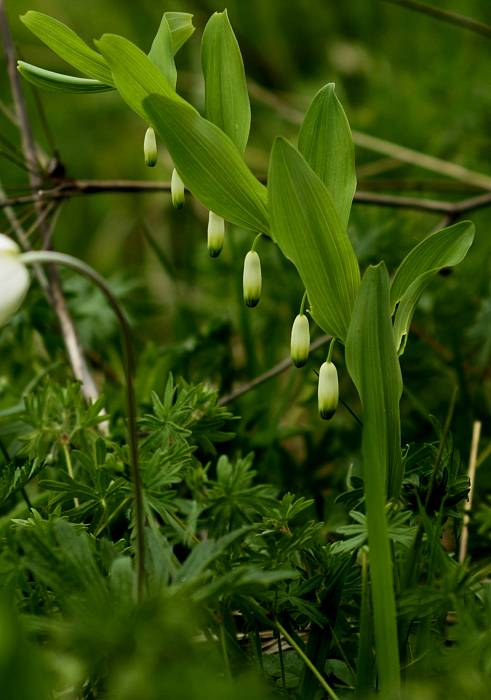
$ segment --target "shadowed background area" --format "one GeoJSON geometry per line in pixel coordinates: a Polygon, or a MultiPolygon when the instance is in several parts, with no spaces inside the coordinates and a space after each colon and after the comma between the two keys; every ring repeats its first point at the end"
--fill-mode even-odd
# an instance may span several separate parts
{"type": "MultiPolygon", "coordinates": [[[[227,5],[251,83],[252,125],[246,160],[259,177],[266,174],[272,140],[280,133],[295,142],[302,114],[318,88],[333,80],[355,134],[359,190],[376,194],[456,202],[486,192],[472,177],[448,178],[445,163],[431,170],[418,167],[421,152],[484,174],[489,166],[489,119],[491,112],[488,37],[387,2],[337,1],[230,0],[227,5]],[[398,152],[398,144],[416,151],[414,158],[398,152]],[[384,141],[366,148],[368,135],[384,141]]],[[[83,195],[58,204],[54,247],[83,257],[109,279],[130,313],[140,354],[139,396],[146,401],[151,389],[162,389],[169,368],[191,380],[209,379],[224,393],[269,369],[288,354],[290,327],[304,291],[295,272],[268,240],[262,245],[263,291],[260,307],[252,311],[242,306],[241,262],[253,239],[249,232],[229,229],[223,255],[211,261],[205,246],[207,211],[189,196],[182,212],[171,209],[169,192],[145,193],[83,195]]],[[[491,351],[490,210],[484,208],[466,215],[477,224],[476,242],[463,266],[435,280],[421,301],[403,363],[408,385],[403,404],[406,441],[436,438],[428,413],[444,419],[454,384],[458,385],[456,441],[466,457],[474,418],[490,418],[489,363],[491,351]]],[[[247,394],[236,405],[244,419],[237,430],[250,446],[258,452],[259,468],[285,487],[324,493],[318,508],[330,514],[332,487],[345,476],[350,457],[345,441],[360,440],[356,424],[343,408],[326,432],[315,411],[316,374],[324,352],[319,351],[304,370],[287,372],[247,394]],[[329,463],[319,456],[329,444],[329,463]]],[[[114,93],[83,96],[36,93],[22,82],[36,139],[42,148],[47,188],[57,184],[58,179],[168,181],[173,165],[161,144],[157,168],[144,167],[142,148],[145,126],[114,93]]],[[[68,24],[89,41],[108,31],[123,34],[147,51],[165,9],[194,13],[197,32],[178,56],[178,90],[202,110],[204,101],[200,62],[200,36],[208,15],[224,6],[215,2],[133,2],[89,0],[79,3],[56,0],[10,0],[6,5],[19,57],[52,70],[71,71],[27,30],[17,18],[29,9],[45,12],[68,24]]],[[[410,247],[446,219],[442,213],[359,204],[354,205],[348,229],[363,267],[384,257],[392,272],[410,247]]],[[[120,369],[112,341],[116,330],[109,311],[83,282],[64,275],[64,285],[85,349],[102,380],[120,369]]],[[[1,183],[9,197],[28,193],[26,173],[19,165],[19,134],[3,110],[1,121],[2,146],[1,183]]],[[[491,15],[487,0],[445,1],[437,5],[489,23],[491,15]]],[[[49,353],[55,354],[58,341],[43,301],[35,288],[30,292],[49,353]]],[[[2,68],[0,88],[4,108],[10,104],[9,82],[2,68]]],[[[32,203],[14,209],[28,224],[35,219],[32,203]]],[[[342,396],[354,401],[352,388],[342,375],[342,396]]],[[[0,399],[6,406],[11,399],[6,378],[0,399]]],[[[0,373],[9,366],[2,350],[0,373]]]]}

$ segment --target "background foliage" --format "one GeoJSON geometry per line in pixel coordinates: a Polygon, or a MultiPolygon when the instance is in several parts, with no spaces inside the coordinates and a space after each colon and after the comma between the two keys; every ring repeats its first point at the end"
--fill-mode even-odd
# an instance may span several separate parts
{"type": "MultiPolygon", "coordinates": [[[[106,691],[119,698],[154,697],[143,682],[149,673],[157,674],[156,690],[191,697],[208,684],[215,697],[229,697],[228,681],[215,683],[223,664],[216,649],[209,663],[191,641],[202,627],[227,636],[230,668],[239,666],[244,653],[234,640],[235,630],[250,632],[262,617],[246,596],[264,585],[264,608],[281,611],[286,620],[323,626],[330,612],[322,607],[343,576],[343,616],[327,664],[331,682],[350,687],[356,646],[361,581],[349,577],[345,560],[362,544],[363,525],[348,518],[358,499],[359,426],[342,406],[331,424],[320,422],[315,406],[316,370],[324,357],[320,350],[301,371],[291,369],[220,409],[210,384],[220,397],[272,366],[288,354],[290,328],[303,290],[293,269],[266,240],[262,246],[263,294],[259,307],[251,312],[242,305],[241,266],[252,235],[234,228],[219,259],[210,261],[205,245],[206,211],[190,198],[184,211],[173,211],[168,194],[127,194],[73,198],[59,208],[54,247],[84,258],[108,277],[132,320],[139,365],[137,382],[146,452],[145,475],[151,517],[163,524],[169,557],[187,565],[192,579],[186,590],[178,570],[163,582],[169,562],[155,561],[155,599],[135,614],[127,605],[127,480],[123,467],[120,386],[122,373],[115,325],[109,310],[90,287],[67,273],[63,280],[73,315],[112,416],[111,440],[101,440],[94,429],[98,410],[86,411],[70,378],[53,315],[35,285],[17,319],[0,333],[0,438],[12,453],[1,473],[1,536],[7,544],[0,567],[24,614],[22,630],[6,597],[0,610],[9,657],[0,661],[17,684],[16,668],[34,637],[49,649],[32,655],[32,682],[40,698],[50,672],[75,688],[89,667],[96,694],[105,672],[93,665],[99,655],[112,670],[106,691]],[[166,675],[160,669],[162,658],[189,658],[195,674],[184,692],[173,686],[182,671],[166,675]],[[322,542],[340,540],[331,578],[325,581],[322,542]],[[109,599],[116,602],[99,650],[92,646],[109,599]],[[206,528],[215,544],[189,562],[200,528],[206,528]],[[28,515],[17,487],[30,479],[29,494],[42,516],[28,515]],[[80,478],[71,484],[65,474],[68,444],[80,478]],[[163,479],[151,457],[164,449],[170,460],[163,479]],[[294,518],[293,539],[287,547],[279,535],[294,518]],[[53,561],[66,564],[62,582],[53,579],[53,561]],[[172,586],[172,602],[157,596],[161,583],[172,586]],[[171,400],[170,370],[179,386],[177,406],[171,400]],[[191,590],[199,612],[182,610],[191,590]],[[163,640],[151,653],[142,640],[149,636],[163,640]],[[80,597],[65,600],[68,579],[80,597]],[[247,617],[238,624],[232,613],[238,607],[247,617]],[[240,540],[223,540],[242,527],[240,540]],[[257,546],[257,532],[263,533],[265,549],[257,546]],[[16,528],[7,527],[13,516],[20,518],[16,528]],[[82,625],[81,607],[91,612],[82,625]]],[[[273,137],[296,138],[295,109],[303,111],[321,85],[333,80],[353,128],[485,173],[489,166],[489,44],[485,38],[383,2],[229,1],[228,12],[241,46],[248,77],[268,91],[266,100],[252,87],[252,126],[246,159],[255,173],[265,175],[273,137]]],[[[414,514],[427,492],[429,476],[454,388],[458,393],[441,475],[443,498],[433,507],[444,519],[461,507],[473,420],[483,421],[481,455],[489,445],[491,324],[489,208],[472,213],[478,236],[465,262],[449,274],[438,276],[424,294],[402,364],[406,384],[402,402],[403,444],[407,444],[407,501],[414,514]]],[[[68,177],[91,179],[169,179],[172,165],[163,148],[154,171],[144,167],[142,152],[144,125],[113,93],[94,96],[41,95],[47,130],[32,91],[24,84],[35,133],[55,173],[64,168],[68,177]]],[[[471,697],[484,693],[489,666],[489,585],[474,595],[479,577],[471,568],[465,576],[434,545],[434,587],[430,575],[425,601],[408,598],[400,603],[408,621],[417,607],[434,611],[422,636],[443,631],[451,646],[454,634],[446,629],[445,611],[467,604],[470,612],[458,632],[460,665],[440,648],[419,664],[413,676],[438,698],[446,683],[471,697]]],[[[12,0],[6,4],[20,57],[58,71],[65,67],[21,25],[17,16],[32,8],[54,15],[90,39],[107,31],[119,33],[148,49],[164,9],[194,12],[199,32],[211,12],[224,8],[214,2],[137,3],[115,1],[12,0]]],[[[363,267],[384,258],[392,273],[409,249],[441,221],[441,215],[354,204],[349,233],[363,267]]],[[[476,188],[356,148],[359,188],[455,201],[477,193],[476,188]]],[[[477,568],[486,564],[491,527],[489,459],[479,465],[468,553],[477,568]]],[[[291,648],[280,655],[262,656],[263,667],[279,688],[302,688],[306,698],[310,681],[291,648]]],[[[205,106],[197,37],[178,54],[178,89],[200,107],[205,106]]],[[[1,182],[8,194],[24,193],[25,171],[2,158],[1,182]]],[[[490,23],[489,4],[483,0],[438,3],[490,23]]],[[[356,410],[355,394],[339,357],[342,397],[356,410]]],[[[17,130],[1,115],[2,138],[19,145],[17,130]]],[[[11,101],[5,70],[0,71],[2,104],[11,101]]],[[[253,679],[244,681],[243,697],[259,692],[253,679]]],[[[157,527],[152,551],[166,552],[157,527]]],[[[18,214],[33,219],[32,207],[23,207],[18,214]]],[[[398,546],[399,522],[394,514],[394,539],[398,546]]],[[[256,659],[253,643],[246,657],[256,659]]]]}

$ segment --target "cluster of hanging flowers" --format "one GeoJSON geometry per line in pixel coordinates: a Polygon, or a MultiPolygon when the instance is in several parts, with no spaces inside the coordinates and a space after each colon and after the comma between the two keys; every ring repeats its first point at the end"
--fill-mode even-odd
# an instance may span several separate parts
{"type": "MultiPolygon", "coordinates": [[[[331,360],[335,339],[332,339],[330,346],[327,359],[320,367],[318,379],[318,408],[320,415],[324,420],[332,418],[337,409],[339,398],[339,390],[337,369],[331,360]]],[[[309,322],[307,316],[304,312],[308,294],[305,293],[301,305],[300,312],[296,317],[292,326],[291,337],[290,355],[295,367],[303,367],[308,361],[310,346],[310,337],[309,322]]]]}
{"type": "MultiPolygon", "coordinates": [[[[334,343],[332,340],[327,360],[320,367],[318,379],[318,407],[320,415],[323,419],[330,419],[335,414],[339,399],[338,371],[331,360],[334,343]]],[[[244,259],[243,274],[243,296],[245,304],[249,307],[256,307],[260,300],[262,285],[261,261],[255,247],[261,237],[259,233],[244,259]]],[[[305,292],[299,314],[295,317],[291,331],[290,356],[296,368],[303,367],[308,361],[310,346],[310,336],[309,321],[305,311],[307,296],[305,292]]],[[[224,246],[225,232],[225,220],[210,209],[208,218],[207,237],[207,245],[210,256],[214,258],[219,256],[224,246]]],[[[157,144],[154,130],[150,126],[146,132],[144,140],[144,155],[146,166],[153,167],[157,161],[157,144]]],[[[171,177],[171,197],[173,206],[177,209],[183,208],[185,198],[184,184],[175,167],[171,177]]],[[[17,270],[19,291],[23,287],[22,274],[17,270]]],[[[2,321],[2,313],[0,309],[0,324],[2,321]]],[[[25,274],[25,268],[19,263],[25,274]]],[[[22,296],[17,306],[22,302],[22,296]]]]}

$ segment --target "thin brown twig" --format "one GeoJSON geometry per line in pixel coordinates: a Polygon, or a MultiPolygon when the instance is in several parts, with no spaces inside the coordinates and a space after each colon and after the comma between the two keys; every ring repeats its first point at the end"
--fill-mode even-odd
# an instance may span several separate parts
{"type": "Polygon", "coordinates": [[[462,28],[470,30],[487,38],[491,38],[491,26],[463,15],[451,11],[445,10],[414,0],[383,0],[388,3],[398,5],[407,9],[413,10],[420,13],[428,15],[448,23],[453,24],[462,28]]]}
{"type": "MultiPolygon", "coordinates": [[[[43,189],[27,194],[4,198],[0,202],[0,207],[14,207],[35,202],[42,202],[67,199],[80,196],[113,193],[145,193],[170,191],[170,181],[107,180],[68,180],[51,188],[43,189]]],[[[455,217],[467,212],[491,206],[491,192],[453,202],[424,198],[409,197],[362,191],[356,191],[354,201],[359,204],[387,207],[410,209],[445,214],[455,217]]]]}
{"type": "MultiPolygon", "coordinates": [[[[491,176],[471,170],[459,165],[418,151],[354,129],[352,134],[355,144],[360,147],[386,156],[393,159],[453,178],[486,190],[491,190],[491,176]]],[[[288,104],[285,101],[253,81],[249,79],[248,86],[251,97],[275,110],[278,114],[291,123],[299,125],[303,122],[304,114],[288,104]]]]}
{"type": "MultiPolygon", "coordinates": [[[[267,381],[277,376],[285,371],[293,365],[291,358],[285,358],[264,373],[241,385],[219,399],[219,405],[224,405],[234,400],[267,381]]],[[[311,353],[325,345],[331,340],[331,336],[327,335],[322,335],[310,344],[310,350],[311,353]]]]}
{"type": "MultiPolygon", "coordinates": [[[[26,164],[29,169],[29,181],[34,190],[38,189],[42,183],[42,176],[37,157],[36,147],[33,136],[16,66],[16,54],[7,17],[4,0],[0,0],[0,32],[2,37],[7,64],[7,68],[13,100],[21,137],[22,147],[26,164]]],[[[81,382],[83,391],[86,398],[93,401],[97,399],[98,395],[97,388],[85,360],[71,316],[68,310],[59,279],[56,272],[51,272],[49,276],[48,288],[49,296],[58,319],[72,369],[76,378],[81,382]]],[[[44,239],[49,241],[50,235],[50,229],[47,220],[42,217],[44,207],[41,199],[35,199],[35,203],[39,214],[39,226],[44,239]]],[[[30,245],[25,235],[20,235],[25,247],[30,245]]],[[[16,228],[18,236],[22,228],[19,224],[16,228]]],[[[11,209],[10,222],[15,215],[11,209]]]]}

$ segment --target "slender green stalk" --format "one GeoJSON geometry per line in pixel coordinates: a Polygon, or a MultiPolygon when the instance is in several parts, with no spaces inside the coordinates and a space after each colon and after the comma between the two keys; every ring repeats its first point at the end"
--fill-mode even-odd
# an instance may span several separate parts
{"type": "Polygon", "coordinates": [[[130,458],[134,496],[136,541],[137,597],[140,601],[143,597],[145,572],[143,491],[139,463],[137,437],[136,403],[133,379],[135,364],[130,327],[123,311],[117,299],[103,277],[92,268],[82,261],[67,254],[49,251],[33,251],[22,254],[21,259],[24,264],[49,264],[62,265],[72,269],[96,284],[106,298],[114,312],[119,323],[122,337],[124,368],[126,384],[126,396],[130,458]]]}
{"type": "Polygon", "coordinates": [[[285,638],[294,649],[317,679],[323,688],[332,700],[339,700],[339,698],[335,692],[327,682],[323,676],[293,638],[278,621],[275,621],[275,625],[277,629],[285,638]]]}
{"type": "MultiPolygon", "coordinates": [[[[72,461],[70,451],[66,442],[62,439],[61,443],[66,463],[68,476],[73,481],[74,477],[74,473],[72,461]]],[[[77,509],[80,504],[78,497],[74,497],[74,504],[77,509]]]]}
{"type": "Polygon", "coordinates": [[[301,303],[299,314],[302,315],[305,313],[305,308],[308,301],[308,295],[306,289],[305,291],[302,298],[301,303]]]}
{"type": "Polygon", "coordinates": [[[372,629],[370,598],[368,568],[368,553],[365,547],[360,551],[361,563],[361,598],[360,621],[360,635],[357,659],[356,688],[358,694],[362,695],[369,692],[372,687],[373,672],[372,629]]]}

